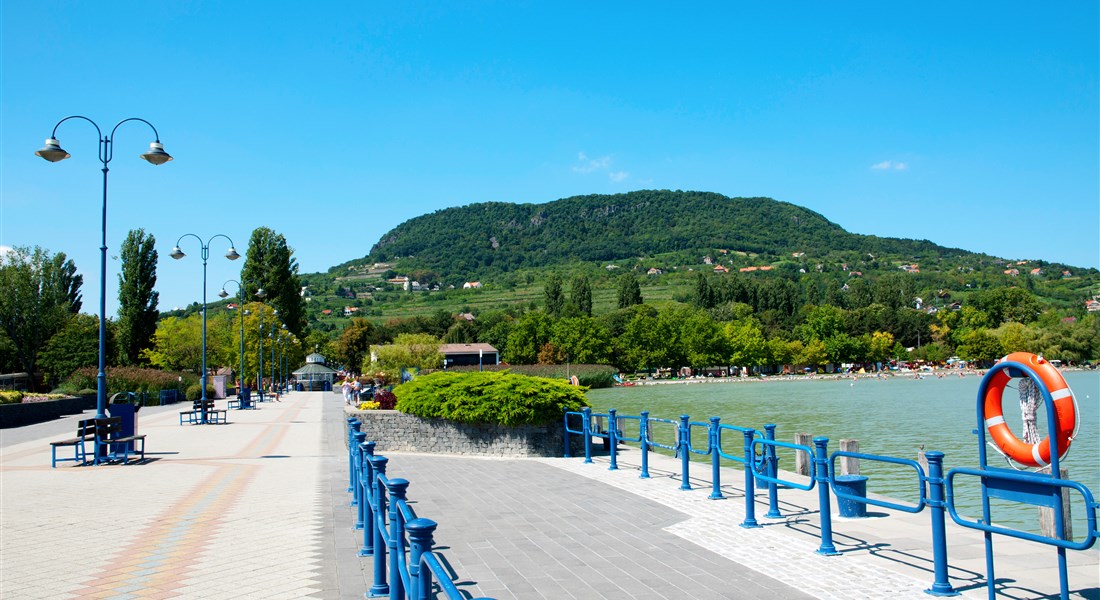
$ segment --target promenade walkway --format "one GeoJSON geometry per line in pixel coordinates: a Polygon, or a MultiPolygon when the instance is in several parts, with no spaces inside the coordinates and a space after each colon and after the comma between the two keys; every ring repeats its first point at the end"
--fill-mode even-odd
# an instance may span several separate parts
{"type": "MultiPolygon", "coordinates": [[[[296,392],[254,411],[230,411],[229,425],[179,426],[176,406],[142,408],[138,428],[148,436],[146,462],[123,466],[49,468],[49,441],[70,436],[79,416],[0,432],[0,598],[361,599],[371,584],[371,558],[359,558],[353,511],[349,506],[343,403],[336,394],[296,392]]],[[[439,522],[435,543],[456,574],[459,587],[473,597],[518,598],[920,598],[932,580],[927,514],[833,522],[841,557],[816,556],[816,515],[796,495],[784,493],[784,518],[754,530],[740,529],[744,496],[738,497],[738,471],[725,474],[727,501],[707,501],[708,488],[681,491],[670,459],[655,458],[651,463],[652,480],[639,480],[635,451],[622,454],[620,471],[608,472],[606,457],[588,465],[580,459],[493,459],[388,453],[390,475],[411,480],[408,495],[419,515],[439,522]]],[[[998,575],[1006,598],[1057,597],[1053,549],[998,538],[998,575]]],[[[982,554],[964,532],[951,531],[952,582],[968,597],[982,598],[982,554]]],[[[1070,553],[1073,598],[1100,598],[1100,568],[1096,550],[1070,553]]]]}

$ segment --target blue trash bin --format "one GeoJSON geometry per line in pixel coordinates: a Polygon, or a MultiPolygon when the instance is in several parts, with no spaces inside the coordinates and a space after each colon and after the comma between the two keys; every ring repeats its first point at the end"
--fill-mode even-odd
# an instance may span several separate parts
{"type": "Polygon", "coordinates": [[[841,475],[835,477],[834,493],[838,494],[837,499],[838,513],[840,517],[851,518],[863,518],[867,516],[865,503],[854,499],[841,497],[841,493],[858,498],[867,499],[866,484],[868,477],[859,475],[841,475]]]}
{"type": "MultiPolygon", "coordinates": [[[[137,414],[141,407],[137,405],[126,403],[113,403],[108,405],[107,411],[110,417],[118,417],[121,419],[119,436],[123,437],[137,436],[138,424],[137,414]]],[[[124,446],[127,451],[134,452],[134,441],[117,444],[112,444],[111,452],[121,452],[124,446]]]]}

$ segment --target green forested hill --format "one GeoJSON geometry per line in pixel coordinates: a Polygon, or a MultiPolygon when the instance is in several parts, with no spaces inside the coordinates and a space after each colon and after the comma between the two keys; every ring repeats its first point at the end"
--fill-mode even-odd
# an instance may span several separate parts
{"type": "Polygon", "coordinates": [[[683,251],[705,254],[720,250],[749,253],[774,259],[802,251],[818,256],[839,252],[946,258],[970,253],[938,246],[928,241],[891,239],[849,233],[817,213],[795,205],[766,198],[729,198],[716,193],[654,190],[622,194],[578,196],[541,204],[482,203],[445,209],[406,221],[383,236],[366,257],[333,267],[330,272],[338,276],[367,263],[401,261],[401,269],[430,271],[443,279],[485,278],[495,273],[581,261],[611,261],[683,251]]]}

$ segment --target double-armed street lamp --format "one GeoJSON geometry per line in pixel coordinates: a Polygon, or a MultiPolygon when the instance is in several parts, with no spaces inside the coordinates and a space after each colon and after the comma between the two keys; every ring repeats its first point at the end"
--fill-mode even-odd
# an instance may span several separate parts
{"type": "Polygon", "coordinates": [[[154,165],[160,165],[172,160],[172,156],[165,152],[159,138],[159,134],[153,125],[143,119],[132,117],[118,122],[106,137],[95,122],[85,116],[73,115],[60,120],[54,127],[50,137],[45,142],[45,146],[34,153],[51,163],[70,158],[70,154],[61,148],[56,133],[61,124],[71,119],[79,119],[89,122],[96,129],[99,143],[99,159],[102,164],[103,182],[101,235],[102,233],[100,272],[101,277],[99,327],[99,353],[97,381],[97,409],[96,418],[106,418],[106,380],[105,369],[106,347],[106,272],[107,250],[106,238],[107,218],[107,197],[108,163],[113,159],[114,137],[121,124],[133,121],[139,121],[146,124],[153,130],[155,141],[150,144],[149,151],[138,156],[154,165]]]}
{"type": "Polygon", "coordinates": [[[245,310],[243,297],[244,293],[244,287],[239,281],[233,280],[229,280],[224,283],[222,288],[218,295],[224,299],[229,295],[225,288],[228,283],[235,283],[238,288],[238,308],[240,316],[240,341],[239,352],[240,364],[238,392],[240,399],[238,405],[240,409],[250,408],[250,402],[246,402],[243,389],[245,385],[245,341],[244,318],[249,312],[245,310]]]}
{"type": "Polygon", "coordinates": [[[207,416],[206,388],[207,382],[207,366],[206,362],[207,348],[207,298],[206,294],[207,282],[207,266],[209,255],[209,248],[212,241],[220,237],[227,239],[230,246],[224,257],[230,260],[237,260],[240,256],[235,249],[232,239],[223,234],[216,234],[204,242],[197,234],[188,233],[181,236],[170,254],[173,259],[179,260],[186,256],[180,247],[180,242],[187,237],[194,237],[201,244],[201,252],[203,272],[202,292],[202,364],[201,387],[201,424],[209,423],[207,416]]]}

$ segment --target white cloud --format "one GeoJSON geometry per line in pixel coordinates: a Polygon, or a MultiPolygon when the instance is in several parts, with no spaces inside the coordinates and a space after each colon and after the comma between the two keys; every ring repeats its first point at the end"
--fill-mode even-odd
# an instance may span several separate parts
{"type": "Polygon", "coordinates": [[[572,171],[585,174],[608,169],[611,163],[611,156],[605,156],[594,159],[589,159],[587,155],[583,152],[578,152],[578,160],[582,163],[573,167],[572,171]]]}
{"type": "Polygon", "coordinates": [[[624,171],[617,171],[609,173],[609,179],[614,182],[621,182],[629,177],[629,173],[624,171]]]}
{"type": "Polygon", "coordinates": [[[897,162],[886,160],[881,162],[871,165],[870,169],[877,170],[908,170],[908,164],[903,162],[897,162]]]}

